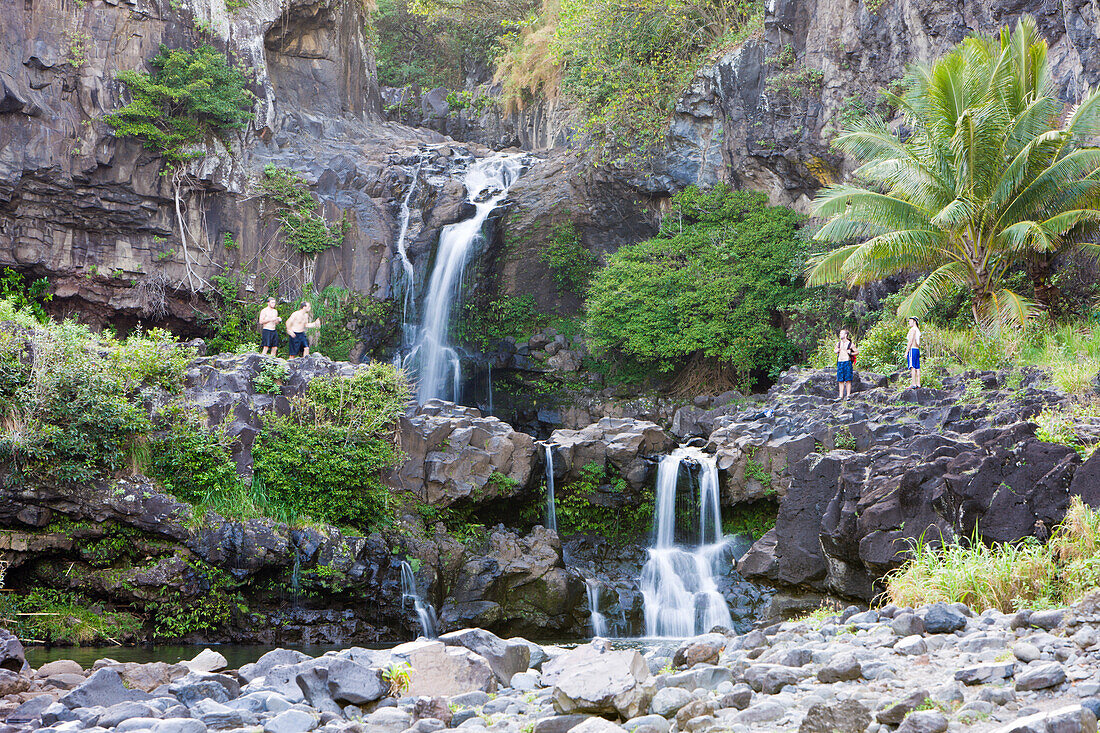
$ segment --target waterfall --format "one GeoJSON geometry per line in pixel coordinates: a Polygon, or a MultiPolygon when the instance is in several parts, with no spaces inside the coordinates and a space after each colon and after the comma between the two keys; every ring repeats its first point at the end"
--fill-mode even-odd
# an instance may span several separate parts
{"type": "Polygon", "coordinates": [[[725,599],[718,590],[715,568],[728,557],[728,547],[722,536],[719,506],[719,486],[716,456],[704,454],[700,449],[682,447],[662,459],[658,467],[654,542],[648,551],[648,558],[642,570],[640,584],[643,596],[646,635],[652,637],[685,637],[707,632],[714,626],[732,627],[733,621],[725,599]],[[677,488],[684,468],[691,479],[693,463],[699,466],[698,496],[677,496],[677,488]],[[679,532],[684,541],[677,543],[677,517],[692,523],[679,532]],[[693,503],[698,500],[698,515],[694,518],[693,503]]]}
{"type": "Polygon", "coordinates": [[[547,493],[547,512],[546,527],[551,530],[557,532],[557,522],[554,477],[554,468],[552,448],[550,443],[544,444],[544,451],[546,467],[545,474],[547,493]]]}
{"type": "Polygon", "coordinates": [[[434,607],[425,601],[419,591],[416,579],[411,566],[407,561],[401,561],[401,581],[403,602],[407,603],[411,602],[417,615],[421,631],[421,635],[428,638],[435,638],[437,634],[437,626],[436,613],[434,607]]]}
{"type": "Polygon", "coordinates": [[[473,162],[466,171],[464,182],[467,192],[467,201],[475,206],[475,214],[467,220],[449,225],[441,231],[432,272],[428,281],[421,324],[417,330],[416,343],[403,362],[406,367],[415,366],[418,387],[417,398],[420,403],[435,398],[460,401],[461,371],[458,352],[448,341],[452,312],[460,294],[464,269],[481,236],[484,222],[506,195],[509,188],[519,176],[523,166],[522,157],[515,155],[500,154],[473,162]]]}
{"type": "Polygon", "coordinates": [[[488,390],[488,415],[493,415],[493,394],[492,371],[492,364],[488,363],[488,370],[487,384],[488,390]]]}
{"type": "Polygon", "coordinates": [[[592,630],[593,637],[604,637],[608,636],[608,626],[606,618],[603,614],[599,612],[599,583],[594,579],[585,579],[590,616],[590,623],[592,630]]]}
{"type": "Polygon", "coordinates": [[[408,256],[407,247],[407,237],[411,214],[410,203],[415,191],[418,178],[424,162],[424,158],[422,154],[415,168],[412,172],[409,187],[402,200],[399,216],[399,230],[396,246],[401,262],[403,272],[401,282],[403,293],[403,316],[402,320],[403,332],[403,348],[410,347],[414,338],[409,326],[411,311],[415,304],[415,273],[413,265],[408,256]]]}

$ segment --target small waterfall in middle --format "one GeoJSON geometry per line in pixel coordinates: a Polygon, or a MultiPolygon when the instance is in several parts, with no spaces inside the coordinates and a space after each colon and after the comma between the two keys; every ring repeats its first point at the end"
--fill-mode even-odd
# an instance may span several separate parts
{"type": "Polygon", "coordinates": [[[592,630],[593,637],[608,637],[608,625],[606,617],[599,610],[599,584],[597,580],[589,578],[585,580],[587,593],[587,597],[590,614],[590,623],[592,630]]]}
{"type": "Polygon", "coordinates": [[[681,447],[662,459],[658,467],[654,540],[639,581],[643,596],[646,637],[686,637],[707,632],[715,626],[732,628],[733,620],[725,599],[717,588],[716,568],[728,555],[728,546],[722,536],[719,502],[719,484],[716,458],[696,448],[681,447]],[[676,493],[682,474],[686,472],[689,486],[696,486],[693,469],[698,466],[698,492],[695,496],[676,493]]]}
{"type": "Polygon", "coordinates": [[[551,530],[557,532],[557,521],[554,476],[554,466],[552,448],[550,443],[544,444],[544,451],[546,467],[545,477],[547,494],[547,512],[546,527],[551,530]]]}
{"type": "Polygon", "coordinates": [[[421,631],[421,635],[428,638],[436,638],[438,625],[434,607],[425,601],[419,590],[415,576],[411,566],[407,561],[402,561],[400,566],[403,603],[411,602],[417,615],[421,631]]]}

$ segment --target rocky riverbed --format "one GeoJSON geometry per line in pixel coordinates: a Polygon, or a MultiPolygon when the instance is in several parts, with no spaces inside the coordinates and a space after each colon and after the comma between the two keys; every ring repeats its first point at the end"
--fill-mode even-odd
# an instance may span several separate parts
{"type": "Polygon", "coordinates": [[[225,658],[209,648],[187,663],[123,664],[102,658],[87,670],[70,661],[54,661],[34,671],[26,663],[18,640],[4,638],[0,676],[6,731],[201,733],[209,731],[429,733],[451,727],[470,733],[592,733],[620,730],[648,733],[773,730],[806,733],[936,733],[961,730],[1030,733],[1096,732],[1100,699],[1100,594],[1098,590],[1071,608],[1007,614],[940,603],[917,609],[890,606],[862,612],[855,606],[831,616],[790,621],[736,635],[718,630],[679,642],[649,642],[626,648],[601,639],[569,649],[468,629],[375,651],[355,647],[313,658],[295,650],[277,649],[238,670],[225,670],[225,658]]]}

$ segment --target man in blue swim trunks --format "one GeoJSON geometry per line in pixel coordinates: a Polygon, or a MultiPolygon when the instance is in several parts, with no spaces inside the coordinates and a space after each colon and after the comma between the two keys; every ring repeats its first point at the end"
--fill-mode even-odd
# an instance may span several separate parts
{"type": "Polygon", "coordinates": [[[310,354],[308,337],[305,329],[320,327],[320,319],[309,322],[312,314],[311,306],[308,301],[303,301],[299,309],[290,315],[285,323],[289,339],[289,357],[303,356],[308,357],[310,354]]]}
{"type": "Polygon", "coordinates": [[[837,354],[837,367],[838,399],[846,399],[851,393],[851,385],[853,377],[853,358],[858,352],[846,329],[840,329],[839,334],[839,339],[834,349],[837,354]]]}
{"type": "Polygon", "coordinates": [[[911,317],[908,319],[909,327],[907,338],[907,346],[906,350],[907,358],[907,365],[911,372],[911,387],[915,388],[919,388],[921,379],[920,368],[920,350],[921,332],[919,328],[917,317],[911,317]]]}
{"type": "Polygon", "coordinates": [[[279,338],[276,328],[281,319],[276,310],[277,302],[273,297],[268,299],[268,306],[261,311],[258,318],[261,329],[261,355],[277,356],[279,345],[279,338]]]}

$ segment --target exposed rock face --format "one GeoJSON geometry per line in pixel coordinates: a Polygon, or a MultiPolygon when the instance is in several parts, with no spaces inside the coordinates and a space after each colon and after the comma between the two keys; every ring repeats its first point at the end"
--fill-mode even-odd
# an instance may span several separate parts
{"type": "MultiPolygon", "coordinates": [[[[935,541],[976,534],[986,541],[1012,541],[1029,535],[1045,539],[1067,509],[1075,476],[1085,470],[1072,448],[1036,440],[1032,423],[1017,422],[1065,399],[1061,394],[1036,387],[1036,374],[1027,375],[1020,393],[1004,389],[1005,374],[968,374],[945,380],[945,391],[905,389],[898,394],[883,386],[866,389],[840,409],[833,400],[804,393],[805,380],[793,370],[780,380],[765,411],[737,415],[711,437],[721,456],[764,437],[764,446],[785,456],[785,469],[775,475],[781,498],[776,526],[741,559],[739,569],[748,577],[827,590],[868,600],[876,593],[875,581],[903,560],[909,542],[922,535],[935,541]],[[971,403],[959,398],[965,385],[974,379],[986,387],[979,401],[971,403]]],[[[739,482],[736,470],[727,476],[727,489],[752,495],[752,481],[739,482]]]]}
{"type": "Polygon", "coordinates": [[[583,468],[591,464],[612,468],[634,488],[639,488],[646,484],[654,467],[654,459],[674,449],[677,443],[655,423],[623,418],[604,418],[579,430],[557,430],[550,436],[555,462],[555,475],[568,482],[579,478],[583,468]]]}
{"type": "Polygon", "coordinates": [[[444,508],[456,503],[480,503],[513,496],[528,485],[536,458],[533,438],[528,434],[515,431],[506,423],[494,417],[482,417],[479,410],[433,399],[418,408],[413,415],[401,418],[401,445],[408,458],[391,475],[391,485],[412,492],[424,503],[444,508]]]}

